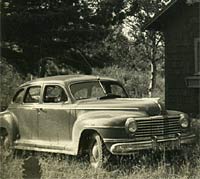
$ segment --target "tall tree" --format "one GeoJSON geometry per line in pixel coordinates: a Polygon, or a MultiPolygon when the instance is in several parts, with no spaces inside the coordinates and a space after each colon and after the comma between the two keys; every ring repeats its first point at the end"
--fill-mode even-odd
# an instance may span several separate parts
{"type": "MultiPolygon", "coordinates": [[[[84,47],[88,44],[100,42],[110,33],[115,25],[122,23],[125,16],[122,10],[124,7],[124,1],[120,0],[116,1],[112,0],[72,0],[68,1],[60,0],[26,0],[28,1],[20,0],[3,0],[1,4],[2,10],[1,21],[2,19],[2,56],[6,58],[8,62],[12,64],[24,73],[30,72],[34,74],[38,73],[40,68],[44,68],[47,63],[46,59],[50,57],[58,62],[68,64],[88,73],[92,72],[88,68],[88,63],[98,65],[94,59],[96,59],[86,55],[84,47]]],[[[39,74],[43,75],[44,73],[39,74]]]]}
{"type": "Polygon", "coordinates": [[[126,27],[130,28],[129,29],[129,36],[133,42],[133,45],[135,49],[137,58],[136,59],[140,61],[145,61],[149,63],[151,75],[150,83],[149,88],[149,96],[151,96],[154,91],[156,87],[156,80],[158,64],[163,64],[164,60],[164,45],[163,36],[160,32],[156,32],[144,31],[141,30],[145,24],[149,20],[156,14],[166,6],[166,4],[170,2],[169,0],[133,0],[132,2],[130,1],[129,3],[134,3],[134,1],[137,5],[137,8],[134,8],[134,10],[129,12],[129,16],[126,19],[126,23],[125,21],[126,27]]]}

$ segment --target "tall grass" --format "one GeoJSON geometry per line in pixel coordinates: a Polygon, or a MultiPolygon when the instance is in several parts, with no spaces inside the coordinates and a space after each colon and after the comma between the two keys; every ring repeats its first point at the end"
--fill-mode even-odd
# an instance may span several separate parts
{"type": "MultiPolygon", "coordinates": [[[[115,157],[105,169],[94,170],[89,166],[88,162],[79,158],[65,155],[61,155],[44,153],[39,153],[23,152],[23,154],[16,154],[13,156],[5,156],[3,152],[0,153],[1,159],[0,175],[2,179],[7,179],[22,178],[27,171],[23,171],[32,169],[32,173],[27,176],[39,176],[43,179],[63,178],[70,179],[134,179],[162,179],[186,179],[190,178],[195,179],[200,179],[200,141],[198,137],[196,145],[191,148],[187,153],[187,158],[180,155],[181,154],[176,152],[166,153],[153,153],[149,152],[140,154],[135,157],[115,157]]],[[[195,131],[198,136],[200,132],[200,120],[194,120],[193,124],[195,127],[195,131]]]]}
{"type": "MultiPolygon", "coordinates": [[[[125,157],[124,161],[118,162],[107,169],[103,169],[95,170],[89,167],[89,166],[86,162],[77,160],[76,158],[72,158],[66,157],[61,159],[60,156],[54,156],[50,154],[43,156],[41,154],[37,154],[34,156],[39,162],[40,168],[40,172],[33,169],[35,176],[37,172],[41,173],[41,178],[46,179],[58,178],[77,179],[108,179],[112,178],[127,179],[145,179],[147,178],[152,179],[159,178],[157,179],[164,178],[174,179],[177,178],[200,178],[200,160],[198,156],[196,156],[194,161],[187,160],[171,161],[167,161],[164,156],[159,160],[153,160],[152,162],[152,157],[150,155],[141,157],[141,160],[134,161],[125,157]]],[[[13,160],[13,156],[5,159],[1,160],[1,170],[0,174],[2,179],[22,178],[24,172],[23,165],[24,167],[24,162],[29,157],[15,157],[13,160]]],[[[37,166],[32,165],[33,168],[37,166]]],[[[198,148],[198,154],[200,151],[198,148]]],[[[34,176],[33,174],[28,176],[34,176]]]]}

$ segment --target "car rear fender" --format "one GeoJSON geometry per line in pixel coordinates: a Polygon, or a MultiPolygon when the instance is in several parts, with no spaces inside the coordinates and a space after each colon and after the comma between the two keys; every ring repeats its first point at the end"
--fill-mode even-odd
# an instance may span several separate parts
{"type": "Polygon", "coordinates": [[[6,129],[6,131],[10,137],[12,141],[16,140],[18,136],[19,132],[16,118],[12,113],[8,111],[3,111],[5,112],[0,112],[0,132],[3,131],[5,131],[6,129]]]}

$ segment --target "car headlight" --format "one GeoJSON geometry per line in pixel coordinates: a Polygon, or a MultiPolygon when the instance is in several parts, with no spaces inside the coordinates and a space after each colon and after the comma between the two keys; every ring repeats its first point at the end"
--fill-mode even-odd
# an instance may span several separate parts
{"type": "Polygon", "coordinates": [[[126,121],[125,125],[126,129],[127,132],[132,134],[136,132],[137,128],[137,123],[135,119],[133,118],[128,118],[126,121]]]}
{"type": "Polygon", "coordinates": [[[186,128],[189,127],[189,116],[186,114],[180,114],[180,124],[182,128],[186,128]]]}

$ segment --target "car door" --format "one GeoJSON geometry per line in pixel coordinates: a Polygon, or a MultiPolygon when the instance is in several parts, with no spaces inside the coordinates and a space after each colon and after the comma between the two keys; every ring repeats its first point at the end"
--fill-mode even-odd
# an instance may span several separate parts
{"type": "Polygon", "coordinates": [[[58,146],[63,146],[67,144],[67,142],[71,140],[70,137],[70,127],[69,129],[70,122],[71,116],[72,118],[71,111],[71,105],[67,96],[66,90],[65,90],[64,86],[57,84],[45,84],[43,88],[43,95],[42,99],[43,103],[41,105],[40,103],[39,124],[39,139],[42,140],[48,144],[50,144],[55,147],[58,146]]]}
{"type": "Polygon", "coordinates": [[[23,144],[27,143],[28,144],[34,144],[34,141],[38,139],[38,116],[37,105],[38,105],[40,101],[41,87],[40,85],[34,85],[36,86],[31,86],[24,88],[20,89],[16,94],[13,99],[12,105],[10,106],[10,110],[13,112],[16,117],[18,122],[20,138],[19,139],[23,144]]]}

